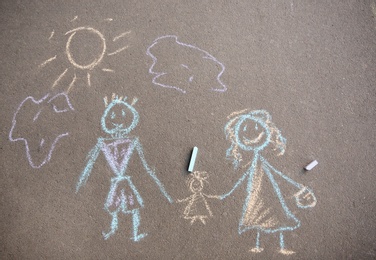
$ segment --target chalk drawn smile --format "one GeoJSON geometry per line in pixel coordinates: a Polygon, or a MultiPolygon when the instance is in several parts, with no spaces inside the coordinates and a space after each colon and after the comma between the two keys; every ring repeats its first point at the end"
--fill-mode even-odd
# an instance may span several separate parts
{"type": "Polygon", "coordinates": [[[259,143],[264,136],[264,134],[266,133],[262,132],[258,135],[258,137],[252,140],[249,139],[245,137],[243,137],[243,143],[248,145],[249,144],[254,144],[259,143]]]}
{"type": "Polygon", "coordinates": [[[123,128],[123,124],[119,124],[113,123],[111,124],[113,125],[117,128],[123,128]]]}

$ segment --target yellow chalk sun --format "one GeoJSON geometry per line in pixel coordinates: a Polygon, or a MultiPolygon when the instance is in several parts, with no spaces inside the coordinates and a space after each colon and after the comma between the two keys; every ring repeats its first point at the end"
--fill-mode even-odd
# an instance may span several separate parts
{"type": "MultiPolygon", "coordinates": [[[[67,94],[74,85],[77,78],[77,74],[78,72],[86,74],[87,85],[91,87],[91,74],[95,68],[99,68],[102,61],[106,56],[111,56],[116,55],[125,50],[130,46],[127,45],[112,52],[108,52],[107,47],[107,42],[103,34],[98,30],[94,28],[90,27],[77,27],[65,33],[64,35],[68,37],[65,48],[65,55],[69,62],[71,66],[65,69],[57,78],[53,83],[52,88],[56,87],[59,82],[67,73],[71,68],[74,72],[74,76],[66,91],[67,94]],[[84,64],[76,59],[71,48],[72,40],[78,37],[78,32],[82,32],[91,34],[98,38],[101,43],[101,46],[98,52],[99,53],[95,53],[95,58],[90,63],[84,64]]],[[[51,62],[57,59],[58,54],[46,60],[39,65],[40,68],[45,66],[51,62]]],[[[114,42],[128,35],[132,31],[128,31],[118,35],[114,37],[112,41],[114,42]]],[[[109,68],[105,68],[101,67],[100,69],[104,72],[113,72],[115,71],[109,68]]],[[[56,31],[52,31],[49,39],[50,41],[53,37],[56,31]]],[[[104,20],[111,23],[112,18],[108,18],[104,20]]],[[[75,16],[71,21],[71,22],[75,21],[79,17],[75,16]]]]}

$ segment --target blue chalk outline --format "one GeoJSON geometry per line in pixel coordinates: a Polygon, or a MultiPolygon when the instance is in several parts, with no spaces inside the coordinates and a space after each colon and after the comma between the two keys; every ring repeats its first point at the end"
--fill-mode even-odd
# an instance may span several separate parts
{"type": "MultiPolygon", "coordinates": [[[[119,99],[114,99],[105,110],[101,120],[102,131],[112,136],[107,138],[99,137],[96,146],[87,154],[87,163],[79,178],[79,180],[76,186],[76,194],[81,187],[86,185],[88,179],[92,171],[94,164],[102,150],[110,167],[116,176],[116,177],[111,178],[111,184],[107,199],[111,196],[118,186],[117,185],[121,182],[127,183],[136,197],[137,201],[142,209],[144,206],[144,202],[139,192],[131,180],[131,176],[125,174],[126,172],[129,160],[134,152],[136,151],[141,161],[142,165],[148,174],[154,181],[163,195],[170,203],[174,202],[168,194],[154,172],[147,163],[144,154],[143,149],[138,137],[128,136],[128,133],[135,128],[139,120],[139,114],[131,105],[119,99]],[[128,154],[124,155],[125,163],[117,167],[106,147],[106,141],[121,141],[123,140],[129,142],[128,154]],[[123,106],[133,114],[133,122],[127,127],[122,124],[113,124],[114,128],[110,129],[107,127],[106,120],[112,121],[111,115],[108,114],[114,106],[123,106]]],[[[112,217],[112,219],[109,232],[103,234],[105,240],[115,233],[118,228],[118,213],[128,214],[132,214],[133,228],[133,240],[137,242],[148,234],[139,234],[138,229],[141,221],[139,208],[128,210],[128,209],[124,201],[122,201],[121,205],[113,211],[109,209],[108,205],[105,203],[104,208],[112,217]]],[[[128,113],[122,112],[122,116],[125,117],[128,113]]]]}
{"type": "MultiPolygon", "coordinates": [[[[233,155],[234,149],[240,148],[242,150],[248,152],[253,152],[253,159],[250,166],[234,185],[230,191],[220,196],[220,199],[224,199],[228,197],[247,179],[247,189],[246,187],[247,196],[243,205],[242,212],[242,216],[239,223],[238,230],[239,234],[251,229],[257,229],[256,248],[260,249],[260,232],[271,233],[280,232],[280,246],[281,250],[285,248],[283,232],[297,229],[301,224],[294,214],[288,208],[285,201],[278,184],[274,176],[278,176],[294,187],[300,189],[305,189],[310,192],[315,202],[316,198],[312,190],[296,182],[273,167],[265,158],[260,155],[260,152],[270,145],[272,136],[272,130],[276,133],[277,137],[282,145],[286,145],[286,139],[281,135],[279,130],[274,125],[271,121],[271,116],[266,110],[256,110],[254,111],[247,111],[230,119],[224,129],[227,139],[230,139],[231,143],[230,147],[226,150],[226,157],[232,160],[235,169],[239,167],[240,160],[233,155]],[[270,181],[277,197],[287,218],[294,221],[296,224],[292,226],[282,226],[274,228],[264,228],[260,226],[244,226],[242,225],[246,212],[248,204],[251,200],[252,192],[253,178],[258,163],[262,163],[262,168],[270,181]],[[263,143],[253,146],[244,144],[242,140],[240,140],[239,135],[240,128],[247,120],[253,120],[257,124],[264,128],[264,133],[266,134],[266,138],[263,143]]],[[[306,206],[302,205],[301,206],[296,196],[297,207],[303,208],[314,207],[310,205],[306,206]]]]}

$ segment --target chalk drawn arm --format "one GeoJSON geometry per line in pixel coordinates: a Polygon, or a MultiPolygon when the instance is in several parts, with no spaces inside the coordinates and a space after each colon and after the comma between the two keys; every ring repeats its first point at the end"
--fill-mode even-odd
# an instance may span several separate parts
{"type": "Polygon", "coordinates": [[[95,147],[88,153],[87,157],[88,161],[85,167],[81,174],[78,182],[76,186],[76,193],[78,192],[81,187],[85,185],[89,177],[92,170],[94,164],[100,152],[102,141],[103,140],[99,139],[95,147]]]}
{"type": "Polygon", "coordinates": [[[221,199],[221,196],[215,195],[210,195],[202,193],[204,194],[202,195],[208,198],[215,199],[221,199]]]}
{"type": "Polygon", "coordinates": [[[301,189],[302,188],[305,186],[301,184],[296,182],[290,178],[285,175],[281,172],[277,170],[272,166],[265,159],[261,157],[260,159],[263,163],[263,167],[266,167],[270,172],[275,174],[281,177],[285,180],[290,184],[291,184],[297,188],[301,189]]]}
{"type": "Polygon", "coordinates": [[[190,201],[193,197],[195,195],[192,195],[184,199],[180,199],[176,200],[178,203],[187,202],[185,201],[190,201]]]}
{"type": "Polygon", "coordinates": [[[140,143],[138,138],[136,138],[136,140],[134,142],[135,147],[137,151],[143,165],[143,166],[147,172],[157,185],[161,192],[167,199],[171,204],[173,201],[164,188],[163,184],[160,181],[155,174],[156,173],[152,170],[150,168],[148,165],[144,156],[143,149],[141,143],[140,143]]]}
{"type": "Polygon", "coordinates": [[[300,208],[308,208],[316,206],[317,200],[311,188],[305,186],[302,184],[296,182],[290,178],[285,175],[281,172],[277,170],[272,166],[263,158],[262,157],[263,164],[264,162],[264,167],[266,167],[268,171],[280,176],[289,183],[296,187],[300,189],[297,193],[294,194],[295,199],[296,201],[296,205],[300,208]]]}
{"type": "Polygon", "coordinates": [[[245,179],[249,174],[248,170],[247,172],[245,172],[241,178],[237,181],[231,190],[227,193],[219,196],[220,199],[222,200],[229,196],[236,188],[240,186],[240,185],[245,179]]]}

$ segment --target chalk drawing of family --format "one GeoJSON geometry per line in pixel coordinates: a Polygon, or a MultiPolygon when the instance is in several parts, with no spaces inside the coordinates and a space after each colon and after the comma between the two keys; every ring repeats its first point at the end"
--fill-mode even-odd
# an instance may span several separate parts
{"type": "MultiPolygon", "coordinates": [[[[251,110],[247,109],[228,115],[228,121],[224,128],[226,139],[231,143],[226,153],[227,158],[231,160],[235,169],[245,169],[242,176],[227,193],[220,195],[209,195],[204,193],[203,189],[208,177],[207,173],[198,171],[191,174],[188,182],[188,186],[192,194],[188,198],[176,200],[181,203],[187,202],[183,215],[192,224],[199,220],[204,225],[208,219],[213,216],[207,199],[225,199],[244,183],[246,183],[246,196],[238,229],[239,234],[249,230],[256,230],[256,240],[255,245],[250,251],[254,253],[261,253],[263,249],[260,244],[260,234],[279,233],[280,254],[289,255],[295,252],[285,248],[284,235],[285,231],[292,231],[300,227],[300,221],[289,209],[279,186],[283,181],[298,191],[294,194],[296,205],[300,208],[307,208],[316,206],[316,197],[311,189],[293,180],[276,169],[263,157],[262,152],[266,147],[271,147],[281,155],[285,153],[286,141],[279,129],[275,126],[269,113],[264,110],[251,110]]],[[[109,232],[103,232],[104,239],[107,239],[117,231],[119,215],[132,215],[133,234],[132,239],[137,242],[146,236],[146,233],[139,233],[140,220],[140,209],[144,208],[143,199],[127,171],[128,162],[134,153],[138,155],[146,172],[154,181],[165,198],[172,204],[172,199],[154,172],[147,163],[144,154],[143,149],[138,137],[130,135],[131,131],[138,125],[139,115],[134,106],[136,99],[130,104],[126,102],[126,98],[113,95],[110,104],[105,97],[106,108],[101,119],[101,125],[103,132],[108,136],[98,138],[97,145],[89,152],[87,163],[80,176],[77,186],[77,191],[86,184],[98,156],[102,152],[114,174],[105,203],[104,208],[112,218],[109,232]]]]}
{"type": "Polygon", "coordinates": [[[305,186],[296,182],[273,167],[261,154],[265,148],[272,147],[280,155],[284,154],[286,146],[286,140],[281,134],[280,130],[275,126],[269,113],[264,110],[246,110],[232,113],[224,129],[226,138],[231,143],[226,153],[227,158],[231,160],[235,169],[245,169],[242,176],[227,193],[219,196],[213,195],[206,195],[202,190],[207,177],[201,177],[200,172],[195,172],[189,182],[189,188],[193,194],[187,198],[177,202],[189,202],[183,213],[185,219],[190,219],[192,224],[199,219],[205,225],[205,219],[213,216],[206,199],[211,198],[218,198],[222,200],[230,196],[241,184],[246,183],[246,195],[238,228],[239,235],[248,230],[256,230],[256,240],[255,245],[249,252],[258,253],[264,251],[260,244],[260,238],[261,234],[279,233],[280,254],[290,255],[296,252],[285,248],[284,237],[284,232],[296,230],[300,225],[300,221],[289,209],[279,186],[284,182],[297,191],[294,195],[297,208],[308,208],[316,206],[316,199],[312,190],[305,186]]]}

